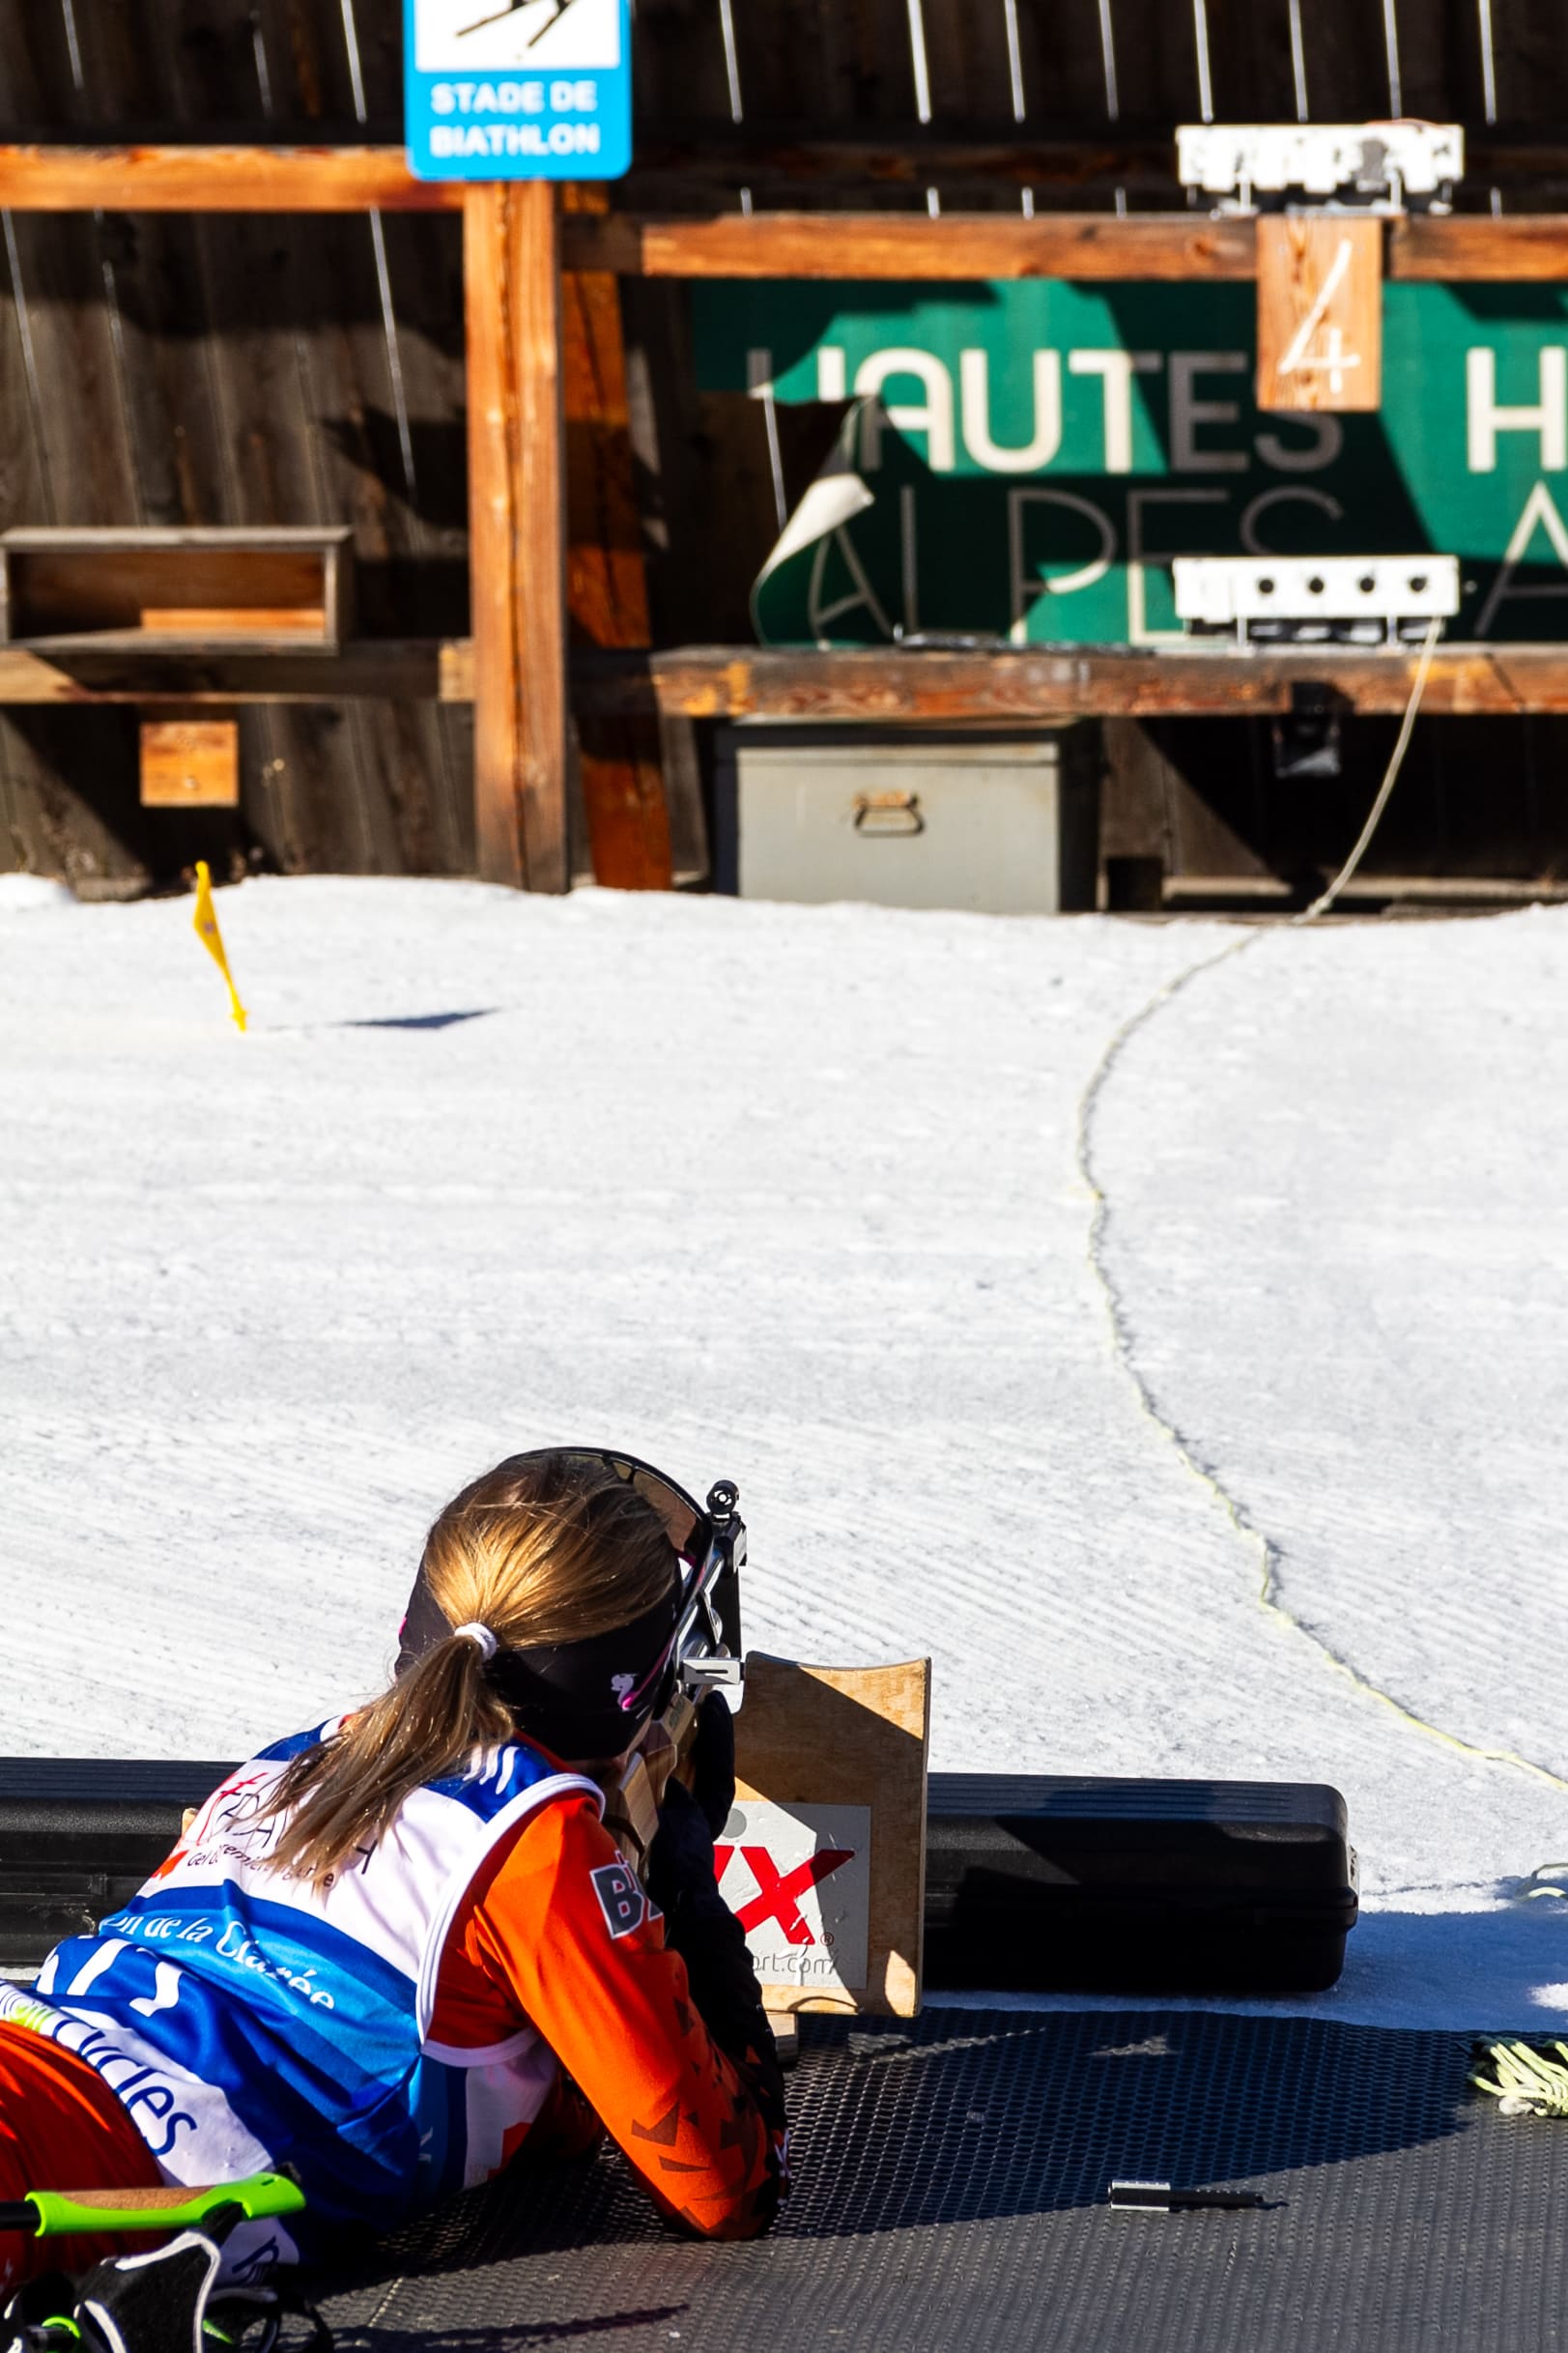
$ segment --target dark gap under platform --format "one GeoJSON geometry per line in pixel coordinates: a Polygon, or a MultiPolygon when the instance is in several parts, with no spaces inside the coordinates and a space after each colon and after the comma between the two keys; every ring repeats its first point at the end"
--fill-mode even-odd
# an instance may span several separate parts
{"type": "Polygon", "coordinates": [[[1470,2043],[1457,2035],[1150,2009],[1083,2014],[934,2009],[913,2023],[808,2020],[790,2087],[796,2190],[771,2238],[747,2247],[698,2246],[667,2235],[618,2156],[488,2186],[394,2242],[325,2301],[343,2353],[483,2353],[601,2337],[631,2353],[771,2353],[830,2343],[862,2353],[945,2353],[968,2346],[1027,2353],[1472,2353],[1480,2346],[1537,2353],[1568,2343],[1559,2256],[1568,2199],[1568,2123],[1506,2120],[1467,2083],[1470,2043]],[[1113,2177],[1160,2178],[1184,2187],[1243,2186],[1265,2194],[1260,2211],[1162,2215],[1109,2210],[1104,2192],[1113,2177]]]}

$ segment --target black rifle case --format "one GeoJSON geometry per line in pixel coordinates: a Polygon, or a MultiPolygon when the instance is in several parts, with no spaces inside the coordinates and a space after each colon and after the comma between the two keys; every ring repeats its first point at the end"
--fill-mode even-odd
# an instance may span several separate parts
{"type": "MultiPolygon", "coordinates": [[[[1355,1861],[1347,1845],[1344,1799],[1326,1786],[936,1774],[929,1780],[925,1968],[929,1989],[1297,1992],[1326,1988],[1336,1980],[1356,1910],[1355,1861]]],[[[0,1970],[34,1969],[57,1940],[88,1932],[128,1899],[179,1840],[185,1807],[200,1803],[232,1767],[203,1761],[0,1759],[0,1970]]]]}
{"type": "Polygon", "coordinates": [[[936,1774],[929,1783],[925,1975],[929,1990],[1299,1993],[1328,1988],[1342,1972],[1346,1937],[1357,1918],[1356,1860],[1348,1844],[1345,1801],[1335,1789],[1308,1784],[936,1774]]]}

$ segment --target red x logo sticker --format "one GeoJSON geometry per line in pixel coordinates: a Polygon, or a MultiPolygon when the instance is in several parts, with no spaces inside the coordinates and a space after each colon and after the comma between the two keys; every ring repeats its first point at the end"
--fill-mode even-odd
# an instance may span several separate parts
{"type": "MultiPolygon", "coordinates": [[[[853,1851],[825,1848],[782,1875],[765,1847],[744,1845],[737,1850],[757,1882],[758,1893],[738,1909],[735,1917],[746,1934],[769,1919],[777,1919],[791,1945],[813,1944],[814,1938],[796,1900],[854,1858],[853,1851]]],[[[722,1880],[735,1848],[715,1846],[716,1877],[722,1880]]]]}

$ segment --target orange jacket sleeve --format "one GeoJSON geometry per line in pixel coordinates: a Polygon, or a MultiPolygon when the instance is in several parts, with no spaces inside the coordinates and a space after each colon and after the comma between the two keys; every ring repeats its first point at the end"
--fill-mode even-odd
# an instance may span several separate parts
{"type": "Polygon", "coordinates": [[[669,2214],[706,2238],[745,2238],[767,2228],[784,2181],[785,2136],[782,2114],[771,2118],[741,2052],[738,2065],[714,2043],[691,1997],[685,1964],[666,1943],[663,1918],[647,1900],[585,1796],[547,1805],[529,1819],[478,1885],[455,1927],[470,1959],[516,2000],[669,2214]]]}

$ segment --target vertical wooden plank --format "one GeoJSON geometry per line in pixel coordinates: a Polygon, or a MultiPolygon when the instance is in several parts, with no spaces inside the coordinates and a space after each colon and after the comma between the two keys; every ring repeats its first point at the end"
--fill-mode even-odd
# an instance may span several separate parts
{"type": "MultiPolygon", "coordinates": [[[[467,635],[469,627],[468,487],[463,427],[464,379],[461,223],[451,217],[389,215],[383,221],[402,406],[414,466],[412,493],[405,480],[398,416],[372,416],[379,476],[392,487],[385,508],[394,633],[430,636],[467,635]]],[[[444,874],[473,873],[471,716],[466,706],[404,705],[387,712],[417,731],[421,749],[411,753],[410,766],[428,801],[434,871],[444,874]]]]}
{"type": "MultiPolygon", "coordinates": [[[[1111,0],[1121,120],[1125,123],[1173,124],[1199,120],[1199,83],[1192,0],[1111,0]]],[[[1260,118],[1221,107],[1221,119],[1256,120],[1260,118]]],[[[1214,63],[1214,43],[1211,32],[1211,64],[1214,63]]],[[[1094,39],[1098,48],[1098,23],[1094,39]]]]}
{"type": "MultiPolygon", "coordinates": [[[[643,647],[650,643],[649,610],[632,457],[625,349],[617,281],[606,273],[566,273],[562,278],[561,341],[566,457],[568,625],[574,642],[608,647],[643,647]]],[[[604,886],[628,889],[669,889],[671,881],[670,827],[663,783],[659,728],[656,719],[617,721],[588,718],[579,722],[581,775],[594,878],[604,886]]],[[[593,184],[564,189],[565,210],[607,210],[609,192],[593,184]]]]}
{"type": "Polygon", "coordinates": [[[1568,30],[1559,0],[1509,0],[1494,9],[1494,57],[1497,114],[1502,123],[1560,124],[1568,107],[1568,30]]]}
{"type": "MultiPolygon", "coordinates": [[[[1476,6],[1455,7],[1452,0],[1398,0],[1397,18],[1405,113],[1436,120],[1480,122],[1483,118],[1483,86],[1478,37],[1480,16],[1476,6]]],[[[1485,208],[1484,190],[1478,199],[1485,208]]]]}
{"type": "Polygon", "coordinates": [[[54,519],[50,488],[43,472],[34,390],[30,383],[20,312],[5,248],[0,243],[0,417],[5,418],[5,432],[0,438],[0,531],[15,525],[46,523],[54,519]]]}
{"type": "MultiPolygon", "coordinates": [[[[1017,0],[1016,14],[1024,92],[1029,121],[1074,121],[1095,129],[1108,120],[1107,91],[1099,12],[1095,0],[1063,0],[1049,11],[1027,7],[1026,0],[1017,0]]],[[[1114,79],[1119,112],[1124,111],[1120,81],[1125,69],[1121,51],[1126,44],[1121,1],[1117,0],[1111,22],[1114,79]]],[[[1069,190],[1059,201],[1069,206],[1076,200],[1069,190]]]]}
{"type": "MultiPolygon", "coordinates": [[[[620,308],[627,362],[628,434],[640,517],[644,520],[643,559],[653,642],[668,644],[698,642],[703,634],[704,604],[697,595],[684,534],[688,519],[698,514],[695,371],[689,330],[688,289],[674,282],[628,279],[620,282],[620,308]]],[[[660,722],[664,791],[670,825],[672,876],[681,881],[701,880],[711,872],[695,721],[667,715],[660,722]]]]}
{"type": "Polygon", "coordinates": [[[464,303],[466,320],[471,635],[474,648],[474,781],[476,870],[483,878],[522,888],[526,875],[520,789],[521,724],[510,419],[509,331],[506,280],[507,190],[502,185],[475,185],[467,191],[464,208],[464,303]]]}
{"type": "MultiPolygon", "coordinates": [[[[1012,119],[1012,94],[1005,0],[923,0],[922,14],[933,127],[960,133],[968,124],[1002,127],[1012,119]]],[[[1017,210],[1017,199],[1011,189],[996,190],[1004,210],[1017,210]]],[[[965,198],[965,209],[989,209],[978,191],[965,198]]]]}
{"type": "Polygon", "coordinates": [[[560,403],[558,236],[555,189],[543,182],[472,187],[465,204],[465,308],[468,331],[470,557],[474,650],[475,836],[478,870],[484,878],[557,893],[567,888],[564,500],[560,403]]]}
{"type": "Polygon", "coordinates": [[[1382,224],[1375,218],[1264,214],[1257,220],[1257,404],[1264,411],[1376,412],[1381,402],[1382,275],[1382,224]]]}
{"type": "Polygon", "coordinates": [[[1358,122],[1377,120],[1388,114],[1390,101],[1383,9],[1364,0],[1312,0],[1302,13],[1304,65],[1311,120],[1322,122],[1358,122]]]}
{"type": "MultiPolygon", "coordinates": [[[[730,108],[719,0],[641,0],[632,13],[632,68],[639,113],[645,121],[729,124],[730,108]]],[[[746,14],[745,0],[732,0],[736,17],[746,14]]]]}
{"type": "Polygon", "coordinates": [[[104,300],[99,225],[90,215],[14,218],[15,246],[43,397],[41,410],[46,469],[53,490],[53,519],[63,525],[97,526],[136,523],[145,519],[110,316],[104,300]]]}
{"type": "MultiPolygon", "coordinates": [[[[1221,122],[1291,122],[1297,119],[1289,26],[1289,0],[1206,0],[1209,52],[1215,119],[1221,122]]],[[[1191,0],[1185,0],[1184,14],[1191,14],[1191,0]]]]}
{"type": "Polygon", "coordinates": [[[558,198],[551,182],[514,183],[510,194],[507,269],[514,326],[516,494],[513,504],[520,600],[521,779],[527,885],[531,890],[564,892],[570,883],[567,827],[567,736],[564,454],[560,375],[558,198]]]}

